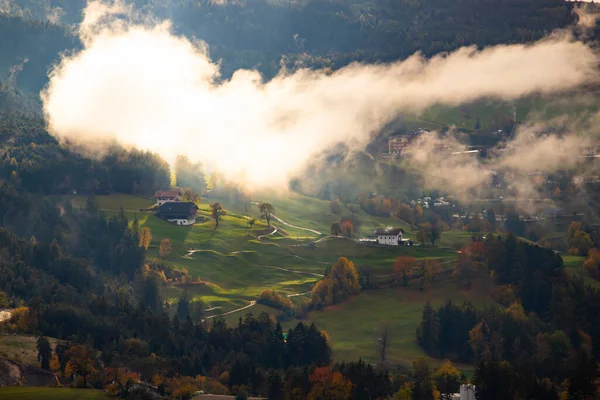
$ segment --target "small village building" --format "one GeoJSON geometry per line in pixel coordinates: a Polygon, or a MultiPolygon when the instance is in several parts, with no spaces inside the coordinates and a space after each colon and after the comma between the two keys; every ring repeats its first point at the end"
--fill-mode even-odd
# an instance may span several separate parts
{"type": "Polygon", "coordinates": [[[397,228],[387,227],[389,228],[379,229],[374,233],[377,237],[377,242],[383,245],[398,246],[403,243],[402,236],[404,233],[403,229],[397,228]]]}
{"type": "Polygon", "coordinates": [[[388,153],[391,154],[400,154],[405,150],[408,145],[408,137],[407,137],[403,135],[397,135],[399,136],[394,136],[389,138],[388,141],[388,153]]]}
{"type": "Polygon", "coordinates": [[[173,190],[169,191],[157,191],[153,197],[155,201],[156,206],[160,206],[166,203],[171,202],[177,202],[181,200],[181,196],[182,196],[181,192],[178,190],[173,190]]]}
{"type": "Polygon", "coordinates": [[[198,207],[193,202],[166,202],[160,206],[157,213],[158,217],[178,225],[192,225],[196,222],[196,218],[198,207]]]}

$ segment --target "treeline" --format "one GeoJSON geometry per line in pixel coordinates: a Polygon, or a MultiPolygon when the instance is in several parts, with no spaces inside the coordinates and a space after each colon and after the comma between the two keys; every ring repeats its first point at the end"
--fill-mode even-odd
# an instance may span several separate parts
{"type": "Polygon", "coordinates": [[[573,279],[566,275],[561,257],[551,250],[519,241],[512,234],[505,237],[490,235],[484,240],[477,240],[459,253],[455,268],[455,278],[468,279],[477,273],[490,273],[497,285],[493,292],[495,299],[508,307],[504,311],[494,306],[477,310],[471,303],[455,304],[449,301],[436,310],[428,303],[423,311],[422,319],[417,329],[417,341],[431,356],[478,364],[474,380],[480,397],[488,399],[515,398],[557,398],[560,393],[567,393],[570,398],[582,398],[595,393],[598,374],[596,361],[600,355],[600,323],[597,312],[600,302],[600,292],[590,287],[586,287],[581,280],[573,279]]]}
{"type": "Polygon", "coordinates": [[[113,192],[136,194],[152,194],[156,190],[170,187],[170,174],[168,164],[156,154],[135,149],[127,150],[115,144],[107,149],[101,159],[90,159],[70,149],[68,145],[59,144],[56,139],[48,134],[43,119],[38,116],[14,112],[0,112],[0,137],[2,141],[0,148],[0,179],[8,180],[14,185],[30,192],[48,194],[71,194],[75,192],[83,194],[105,194],[113,192]]]}

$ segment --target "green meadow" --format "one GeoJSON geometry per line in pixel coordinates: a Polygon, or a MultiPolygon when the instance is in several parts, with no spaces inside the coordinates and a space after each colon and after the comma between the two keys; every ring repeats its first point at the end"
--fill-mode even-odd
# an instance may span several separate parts
{"type": "MultiPolygon", "coordinates": [[[[393,273],[393,265],[396,257],[403,255],[423,259],[436,259],[450,266],[456,254],[455,245],[470,241],[470,235],[463,232],[450,232],[442,234],[440,245],[391,248],[372,247],[343,237],[329,237],[329,225],[341,217],[331,213],[329,202],[294,194],[281,194],[266,192],[255,195],[253,202],[267,201],[274,205],[276,216],[282,220],[270,222],[278,230],[272,235],[265,221],[260,221],[258,207],[255,203],[241,203],[225,198],[203,199],[199,206],[198,222],[192,226],[178,226],[159,219],[151,212],[138,211],[152,204],[152,199],[120,195],[95,197],[100,207],[108,216],[123,208],[131,222],[136,216],[141,227],[150,227],[152,238],[148,253],[149,259],[158,259],[176,269],[185,269],[203,282],[187,287],[189,297],[202,298],[207,308],[206,316],[223,315],[229,324],[234,324],[251,311],[255,316],[264,311],[274,315],[277,310],[254,303],[263,289],[270,288],[287,295],[297,304],[308,299],[308,293],[321,277],[326,267],[336,262],[342,255],[353,261],[358,268],[368,271],[374,279],[384,281],[393,273]],[[214,221],[210,217],[209,202],[220,201],[227,212],[216,229],[214,221]],[[166,238],[172,243],[172,252],[162,260],[159,256],[160,241],[166,238]],[[258,219],[251,230],[247,225],[247,217],[258,219]]],[[[374,291],[366,291],[344,304],[321,311],[313,311],[306,322],[315,322],[320,329],[327,331],[331,339],[336,360],[354,360],[360,357],[370,361],[376,361],[375,334],[382,319],[388,321],[393,338],[389,356],[390,361],[405,364],[425,353],[416,345],[414,332],[426,301],[439,305],[446,299],[490,302],[488,291],[461,293],[452,282],[439,282],[423,293],[414,288],[391,288],[374,291]]],[[[368,234],[372,229],[388,226],[402,227],[410,238],[414,235],[405,223],[392,218],[373,217],[361,210],[357,215],[361,223],[362,234],[368,234]]],[[[163,296],[175,303],[183,293],[182,286],[163,286],[163,296]]],[[[72,200],[74,206],[83,207],[87,199],[75,196],[72,200]]],[[[350,211],[343,206],[342,215],[350,215],[350,211]]],[[[294,320],[285,325],[290,326],[298,322],[294,320]]]]}

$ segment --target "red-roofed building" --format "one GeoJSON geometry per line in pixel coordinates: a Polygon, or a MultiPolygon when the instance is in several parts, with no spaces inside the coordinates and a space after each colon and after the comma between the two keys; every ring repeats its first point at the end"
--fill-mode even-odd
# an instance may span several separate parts
{"type": "Polygon", "coordinates": [[[181,196],[182,196],[181,192],[178,190],[172,190],[170,191],[157,191],[153,197],[155,199],[157,207],[158,206],[160,206],[166,203],[171,202],[176,202],[181,200],[181,196]]]}

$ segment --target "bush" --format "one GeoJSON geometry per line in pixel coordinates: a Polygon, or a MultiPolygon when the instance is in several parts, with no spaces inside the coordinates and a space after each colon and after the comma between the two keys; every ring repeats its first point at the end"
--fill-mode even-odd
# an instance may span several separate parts
{"type": "Polygon", "coordinates": [[[338,261],[327,274],[325,278],[321,280],[313,287],[311,301],[312,306],[318,309],[323,307],[341,303],[349,297],[358,294],[361,289],[357,272],[352,262],[341,256],[338,261]]]}
{"type": "Polygon", "coordinates": [[[293,309],[293,305],[290,299],[285,296],[277,292],[272,289],[264,289],[261,293],[257,302],[280,310],[288,312],[293,309]]]}
{"type": "Polygon", "coordinates": [[[497,286],[493,288],[491,294],[494,301],[507,307],[514,303],[517,299],[514,291],[514,287],[511,285],[504,285],[502,286],[497,286]]]}

